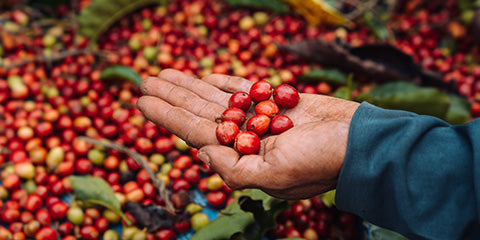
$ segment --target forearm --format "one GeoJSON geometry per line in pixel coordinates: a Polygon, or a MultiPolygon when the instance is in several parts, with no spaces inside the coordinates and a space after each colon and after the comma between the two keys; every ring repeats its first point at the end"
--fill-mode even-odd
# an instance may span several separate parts
{"type": "Polygon", "coordinates": [[[474,122],[467,125],[453,127],[436,118],[400,111],[383,110],[363,103],[353,117],[349,135],[347,152],[337,186],[337,206],[341,209],[352,212],[377,225],[392,229],[412,238],[445,239],[467,238],[476,229],[480,228],[478,221],[478,211],[479,187],[473,183],[480,183],[478,175],[480,159],[478,153],[480,149],[480,122],[474,122]]]}

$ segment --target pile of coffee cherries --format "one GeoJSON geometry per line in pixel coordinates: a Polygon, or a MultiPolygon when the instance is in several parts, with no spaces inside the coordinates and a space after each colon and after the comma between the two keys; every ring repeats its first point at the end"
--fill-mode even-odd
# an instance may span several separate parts
{"type": "Polygon", "coordinates": [[[233,93],[228,102],[228,107],[218,119],[220,122],[216,129],[216,135],[219,142],[224,145],[229,146],[233,146],[235,150],[244,155],[254,154],[258,154],[260,150],[260,138],[268,133],[275,135],[281,134],[294,126],[293,122],[287,115],[280,114],[280,108],[289,109],[295,107],[299,103],[300,97],[298,91],[290,85],[286,84],[281,84],[274,88],[269,82],[262,80],[254,83],[251,87],[249,93],[241,91],[233,93]],[[253,101],[255,115],[246,120],[246,114],[252,106],[253,101]],[[240,130],[246,121],[246,126],[244,131],[240,130]]]}

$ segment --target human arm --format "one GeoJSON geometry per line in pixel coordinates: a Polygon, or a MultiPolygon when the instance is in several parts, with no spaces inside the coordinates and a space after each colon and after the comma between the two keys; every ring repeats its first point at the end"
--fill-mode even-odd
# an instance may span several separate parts
{"type": "Polygon", "coordinates": [[[260,154],[241,156],[232,148],[219,145],[215,135],[215,117],[226,109],[229,96],[236,91],[248,91],[252,83],[245,79],[216,74],[210,75],[202,79],[197,79],[174,70],[165,70],[157,77],[149,78],[143,82],[141,89],[145,96],[139,99],[138,106],[146,117],[184,139],[192,146],[200,148],[199,157],[220,174],[228,185],[236,189],[251,187],[259,188],[274,196],[287,199],[307,198],[337,187],[336,203],[338,208],[354,213],[376,224],[399,232],[415,239],[448,239],[467,238],[466,232],[472,229],[478,229],[478,191],[479,155],[479,131],[478,122],[453,127],[438,119],[402,111],[394,111],[377,108],[364,103],[360,108],[358,103],[320,95],[302,94],[299,106],[281,113],[288,115],[296,126],[281,135],[264,137],[260,154]]]}
{"type": "Polygon", "coordinates": [[[452,126],[434,117],[419,115],[403,111],[386,110],[364,103],[358,109],[352,120],[347,153],[337,186],[336,197],[337,208],[354,213],[377,225],[391,229],[413,239],[478,239],[480,227],[479,223],[480,171],[480,124],[478,120],[465,125],[452,126]]]}
{"type": "MultiPolygon", "coordinates": [[[[150,77],[143,81],[141,89],[144,96],[139,99],[137,105],[147,118],[160,125],[187,141],[189,145],[199,148],[199,157],[221,176],[229,186],[235,189],[248,188],[259,188],[274,196],[287,199],[308,198],[336,187],[337,180],[346,152],[350,121],[359,104],[331,97],[311,94],[301,94],[300,101],[297,107],[280,112],[291,118],[294,124],[293,128],[279,135],[262,137],[260,154],[240,156],[233,148],[219,145],[215,135],[216,119],[227,107],[229,97],[236,91],[249,91],[252,82],[242,78],[213,74],[202,79],[198,79],[175,70],[168,69],[161,72],[158,77],[150,77]]],[[[252,116],[254,111],[251,107],[246,117],[252,116]]]]}

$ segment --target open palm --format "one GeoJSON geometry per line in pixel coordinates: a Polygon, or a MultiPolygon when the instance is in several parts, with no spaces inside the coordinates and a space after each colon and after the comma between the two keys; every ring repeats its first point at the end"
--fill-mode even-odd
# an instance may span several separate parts
{"type": "MultiPolygon", "coordinates": [[[[158,77],[151,77],[144,80],[141,87],[144,96],[139,99],[137,105],[147,118],[187,141],[189,145],[200,148],[199,157],[210,165],[212,169],[218,172],[229,186],[235,189],[244,188],[259,188],[274,196],[287,199],[307,198],[334,188],[344,159],[347,146],[350,121],[358,105],[357,103],[321,95],[301,94],[299,104],[291,109],[283,109],[280,113],[289,116],[294,123],[294,127],[279,135],[266,136],[262,138],[260,154],[256,155],[248,155],[240,156],[233,148],[219,145],[215,135],[216,119],[227,108],[228,100],[233,93],[239,91],[249,92],[252,82],[243,78],[214,74],[198,79],[175,70],[168,69],[162,71],[158,77]]],[[[247,118],[255,114],[252,107],[247,114],[247,118]]]]}

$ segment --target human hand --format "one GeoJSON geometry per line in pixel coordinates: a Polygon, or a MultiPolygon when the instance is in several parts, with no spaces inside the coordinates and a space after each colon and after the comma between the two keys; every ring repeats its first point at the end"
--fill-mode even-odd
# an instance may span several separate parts
{"type": "MultiPolygon", "coordinates": [[[[149,77],[142,82],[141,90],[144,95],[137,101],[137,106],[147,118],[185,140],[190,146],[200,148],[198,156],[223,178],[226,184],[234,189],[249,188],[258,188],[273,196],[286,199],[295,199],[308,198],[335,188],[347,149],[348,135],[351,119],[359,104],[353,102],[327,96],[311,94],[300,94],[299,104],[291,109],[281,109],[280,113],[288,116],[294,122],[294,127],[279,135],[269,135],[261,137],[261,149],[258,155],[241,155],[231,147],[220,145],[215,134],[217,124],[215,119],[228,108],[228,100],[234,92],[243,91],[248,93],[253,82],[242,78],[216,74],[211,74],[200,80],[176,70],[168,69],[163,71],[156,77],[149,77]]],[[[252,106],[247,114],[247,119],[255,114],[252,106]]],[[[241,129],[246,130],[244,125],[241,129]]]]}

